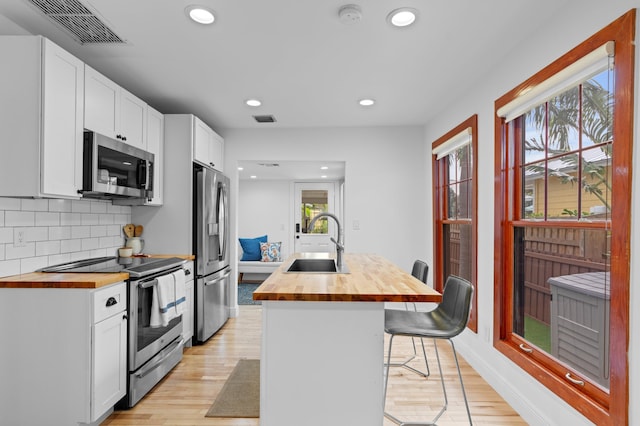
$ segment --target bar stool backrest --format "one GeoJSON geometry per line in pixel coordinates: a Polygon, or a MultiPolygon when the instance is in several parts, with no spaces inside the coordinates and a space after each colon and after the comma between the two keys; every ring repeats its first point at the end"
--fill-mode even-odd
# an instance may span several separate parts
{"type": "Polygon", "coordinates": [[[473,287],[470,282],[462,278],[450,274],[446,281],[441,302],[438,306],[432,313],[434,319],[438,318],[441,322],[438,326],[440,332],[445,332],[446,335],[441,335],[440,338],[451,338],[456,336],[464,330],[468,322],[471,309],[471,302],[473,291],[473,287]]]}
{"type": "Polygon", "coordinates": [[[429,268],[428,264],[420,260],[416,260],[413,265],[412,272],[412,276],[413,276],[421,281],[426,284],[428,276],[429,268]]]}

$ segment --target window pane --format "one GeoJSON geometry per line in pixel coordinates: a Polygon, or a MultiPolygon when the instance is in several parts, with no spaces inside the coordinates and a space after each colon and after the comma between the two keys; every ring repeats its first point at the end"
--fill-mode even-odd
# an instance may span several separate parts
{"type": "Polygon", "coordinates": [[[459,190],[458,188],[458,184],[452,184],[448,186],[448,206],[447,219],[456,219],[458,210],[458,194],[459,190]]]}
{"type": "Polygon", "coordinates": [[[519,227],[515,229],[514,305],[513,331],[539,349],[548,353],[604,387],[609,387],[608,350],[609,301],[609,254],[610,233],[604,229],[519,227]]]}
{"type": "Polygon", "coordinates": [[[525,126],[524,133],[524,163],[527,164],[544,158],[546,141],[544,127],[545,120],[546,118],[545,105],[542,105],[525,114],[524,119],[525,126]]]}
{"type": "Polygon", "coordinates": [[[578,180],[577,165],[578,155],[574,154],[570,154],[548,161],[547,214],[548,218],[557,219],[578,218],[578,197],[580,186],[578,180]]]}
{"type": "Polygon", "coordinates": [[[586,148],[595,144],[607,142],[612,139],[613,96],[611,88],[613,87],[612,83],[609,81],[612,77],[612,73],[605,71],[583,84],[582,89],[583,96],[582,117],[582,146],[586,148]]]}
{"type": "Polygon", "coordinates": [[[544,161],[524,166],[522,203],[523,201],[522,212],[522,218],[529,219],[539,219],[544,218],[545,204],[545,181],[546,175],[545,170],[546,164],[544,161]]]}
{"type": "Polygon", "coordinates": [[[448,183],[453,184],[451,183],[455,183],[459,180],[460,172],[460,163],[458,159],[458,156],[454,153],[447,156],[449,165],[448,170],[448,179],[449,179],[448,183]]]}
{"type": "Polygon", "coordinates": [[[319,214],[328,210],[328,190],[302,190],[301,215],[303,233],[315,233],[328,234],[328,222],[326,216],[317,220],[312,230],[308,230],[308,226],[312,218],[319,214]]]}
{"type": "Polygon", "coordinates": [[[579,148],[578,130],[579,128],[579,116],[580,94],[579,87],[577,86],[551,99],[548,103],[549,117],[548,127],[549,129],[549,139],[548,148],[550,157],[558,155],[569,151],[573,151],[579,148]]]}
{"type": "Polygon", "coordinates": [[[606,219],[611,211],[611,152],[612,144],[606,144],[596,148],[585,150],[582,157],[582,184],[583,192],[581,201],[582,205],[583,216],[587,217],[591,220],[606,219]]]}
{"type": "Polygon", "coordinates": [[[455,275],[466,279],[472,282],[472,228],[471,224],[445,224],[443,233],[445,245],[445,252],[449,256],[445,256],[444,281],[450,275],[455,275]]]}

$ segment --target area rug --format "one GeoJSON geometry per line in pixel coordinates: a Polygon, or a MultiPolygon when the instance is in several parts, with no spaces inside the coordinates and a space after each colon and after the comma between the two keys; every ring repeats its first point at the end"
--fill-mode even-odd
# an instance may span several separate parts
{"type": "Polygon", "coordinates": [[[259,360],[251,359],[240,359],[221,390],[215,401],[210,408],[205,417],[248,418],[258,418],[260,410],[260,364],[259,360]]]}
{"type": "Polygon", "coordinates": [[[253,293],[261,283],[256,284],[244,283],[238,283],[238,305],[260,305],[262,302],[253,300],[253,293]]]}

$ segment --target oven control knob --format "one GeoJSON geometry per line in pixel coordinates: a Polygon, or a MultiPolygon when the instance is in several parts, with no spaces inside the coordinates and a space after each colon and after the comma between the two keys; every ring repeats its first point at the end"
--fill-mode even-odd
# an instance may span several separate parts
{"type": "Polygon", "coordinates": [[[122,319],[125,320],[129,319],[127,318],[129,317],[125,314],[124,314],[122,319]]]}
{"type": "Polygon", "coordinates": [[[106,302],[106,307],[110,307],[117,304],[118,303],[116,299],[113,297],[109,297],[107,301],[106,302]]]}

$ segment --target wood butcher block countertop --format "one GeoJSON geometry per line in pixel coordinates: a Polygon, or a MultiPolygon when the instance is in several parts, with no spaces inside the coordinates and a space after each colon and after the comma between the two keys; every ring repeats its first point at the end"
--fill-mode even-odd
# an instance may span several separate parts
{"type": "Polygon", "coordinates": [[[296,258],[307,258],[310,254],[295,254],[285,261],[253,294],[253,300],[276,301],[336,301],[359,302],[440,302],[441,297],[439,293],[379,255],[369,254],[344,254],[343,260],[351,272],[346,274],[326,273],[298,273],[284,272],[296,258]]]}
{"type": "MultiPolygon", "coordinates": [[[[0,277],[0,288],[62,288],[95,289],[129,279],[129,274],[125,272],[111,273],[66,273],[62,272],[58,273],[31,272],[22,274],[4,277],[0,277]]],[[[176,257],[188,260],[193,260],[194,255],[151,255],[147,257],[161,258],[176,257]]]]}

